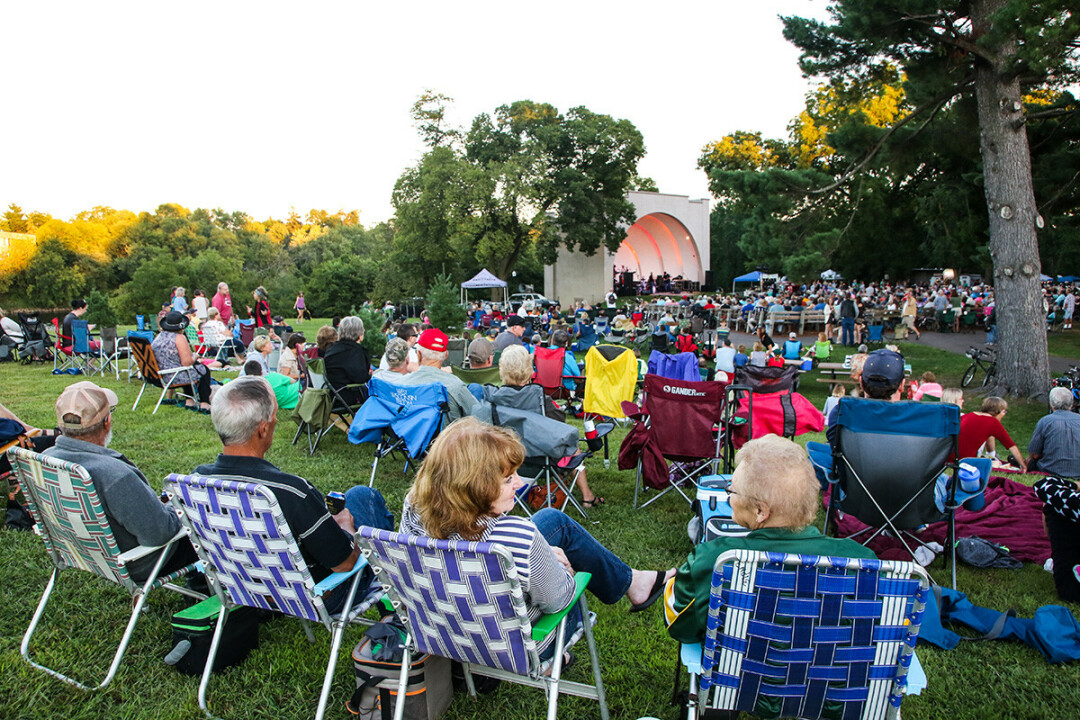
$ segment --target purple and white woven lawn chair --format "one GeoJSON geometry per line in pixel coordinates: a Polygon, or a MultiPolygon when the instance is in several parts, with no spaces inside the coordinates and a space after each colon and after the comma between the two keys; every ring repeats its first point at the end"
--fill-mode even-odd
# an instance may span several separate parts
{"type": "Polygon", "coordinates": [[[183,530],[162,547],[139,546],[121,554],[97,491],[88,473],[82,466],[16,447],[8,450],[8,458],[27,499],[30,510],[54,567],[47,585],[21,643],[21,655],[31,665],[83,690],[103,689],[114,678],[149,593],[156,588],[164,587],[199,598],[203,596],[170,583],[195,567],[191,566],[162,577],[158,576],[167,554],[163,551],[144,584],[138,586],[130,576],[126,564],[168,547],[187,533],[183,530]],[[60,572],[68,568],[87,571],[124,588],[134,600],[131,616],[105,678],[100,684],[91,687],[33,661],[29,653],[30,641],[42,617],[60,572]]]}
{"type": "Polygon", "coordinates": [[[700,718],[710,709],[743,711],[763,716],[819,718],[826,712],[845,720],[899,717],[901,701],[907,689],[909,669],[917,665],[914,650],[929,589],[928,575],[914,563],[735,550],[722,553],[715,562],[704,649],[700,644],[682,646],[682,660],[691,672],[689,719],[700,718]]]}
{"type": "MultiPolygon", "coordinates": [[[[470,692],[475,696],[472,673],[543,689],[548,697],[548,720],[555,720],[559,693],[598,700],[602,720],[609,720],[599,661],[584,592],[591,575],[577,572],[575,599],[566,610],[541,617],[534,626],[530,621],[512,555],[506,548],[493,543],[440,540],[360,527],[355,538],[407,629],[406,644],[417,650],[462,662],[470,692]],[[575,604],[579,606],[594,679],[594,685],[561,680],[563,653],[581,633],[567,639],[567,615],[575,604]],[[537,651],[538,644],[556,631],[555,650],[548,677],[537,651]]],[[[410,652],[404,653],[397,697],[404,697],[410,652]]],[[[394,720],[403,718],[404,703],[396,704],[394,720]]]]}
{"type": "MultiPolygon", "coordinates": [[[[171,474],[165,479],[165,488],[203,564],[208,582],[225,609],[244,606],[280,612],[300,619],[310,642],[314,641],[308,622],[320,623],[331,633],[331,648],[315,718],[321,720],[325,711],[345,627],[354,622],[371,623],[360,617],[384,594],[376,587],[358,588],[366,561],[358,559],[353,569],[346,573],[334,573],[315,584],[299,547],[273,493],[263,485],[250,481],[171,474]],[[326,608],[322,596],[350,579],[344,611],[331,615],[326,608]],[[359,590],[363,598],[358,604],[353,602],[359,590]]],[[[200,707],[209,715],[206,698],[207,687],[228,613],[222,612],[217,623],[199,688],[198,699],[200,707]]]]}

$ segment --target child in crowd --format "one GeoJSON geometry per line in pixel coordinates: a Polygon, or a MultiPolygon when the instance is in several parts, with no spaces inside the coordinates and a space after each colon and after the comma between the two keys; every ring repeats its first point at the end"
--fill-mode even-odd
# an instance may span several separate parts
{"type": "Polygon", "coordinates": [[[958,388],[948,388],[943,390],[941,397],[941,402],[955,404],[962,410],[964,400],[963,391],[958,388]]]}
{"type": "Polygon", "coordinates": [[[925,394],[940,400],[942,398],[943,390],[942,386],[936,382],[936,377],[934,373],[930,371],[925,371],[922,376],[921,381],[915,389],[913,396],[913,400],[921,400],[925,394]]]}
{"type": "Polygon", "coordinates": [[[814,347],[814,357],[818,362],[827,361],[831,358],[832,345],[825,332],[818,333],[818,339],[814,347]]]}
{"type": "Polygon", "coordinates": [[[830,396],[826,400],[823,410],[826,424],[828,424],[828,420],[832,411],[838,403],[840,398],[844,397],[847,393],[846,387],[840,383],[834,383],[832,387],[830,396]]]}
{"type": "Polygon", "coordinates": [[[746,366],[749,362],[749,358],[747,353],[747,349],[744,344],[740,344],[737,349],[737,351],[733,359],[733,364],[735,368],[746,366]]]}

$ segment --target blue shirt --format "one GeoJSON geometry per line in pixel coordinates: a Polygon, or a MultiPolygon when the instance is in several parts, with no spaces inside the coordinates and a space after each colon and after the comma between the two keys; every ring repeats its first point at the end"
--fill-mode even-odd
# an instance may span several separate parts
{"type": "Polygon", "coordinates": [[[1028,447],[1029,454],[1038,456],[1037,469],[1055,476],[1069,478],[1080,478],[1080,414],[1065,410],[1056,410],[1038,421],[1028,447]]]}

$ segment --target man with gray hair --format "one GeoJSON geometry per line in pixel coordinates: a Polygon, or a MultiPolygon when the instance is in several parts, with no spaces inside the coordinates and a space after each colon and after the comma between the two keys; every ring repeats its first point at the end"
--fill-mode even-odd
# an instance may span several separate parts
{"type": "MultiPolygon", "coordinates": [[[[112,410],[118,400],[114,392],[86,380],[68,386],[56,401],[55,408],[57,423],[63,434],[43,455],[78,464],[87,471],[97,491],[120,551],[125,552],[141,545],[154,547],[164,545],[181,530],[179,520],[167,505],[163,504],[144,476],[132,462],[122,454],[108,448],[112,437],[112,410]]],[[[165,575],[194,563],[198,558],[186,537],[173,544],[158,575],[165,575]]],[[[161,554],[154,553],[126,564],[133,581],[140,584],[145,582],[161,554]]]]}
{"type": "MultiPolygon", "coordinates": [[[[227,383],[215,394],[211,409],[212,421],[224,447],[215,462],[195,468],[194,475],[232,479],[252,480],[267,487],[275,496],[316,582],[333,572],[344,572],[352,569],[360,554],[352,539],[357,526],[363,525],[393,530],[393,516],[388,512],[382,495],[375,489],[365,486],[353,487],[345,493],[345,509],[333,516],[329,513],[323,494],[304,478],[283,472],[264,458],[272,445],[278,408],[271,386],[262,377],[246,376],[227,383]]],[[[323,597],[331,613],[341,610],[348,588],[340,586],[323,597]]],[[[367,593],[358,593],[358,601],[367,593]]]]}
{"type": "Polygon", "coordinates": [[[327,349],[324,359],[325,377],[328,384],[338,391],[344,401],[351,406],[359,404],[366,396],[364,387],[347,387],[351,386],[365,386],[371,375],[370,361],[366,350],[362,344],[365,332],[364,324],[361,318],[354,316],[345,316],[341,321],[338,327],[339,340],[327,349]]]}
{"type": "Polygon", "coordinates": [[[1072,390],[1062,387],[1055,387],[1050,391],[1049,398],[1051,413],[1038,421],[1028,446],[1029,457],[1028,468],[1038,470],[1060,478],[1080,478],[1080,415],[1071,411],[1074,403],[1072,390]]]}

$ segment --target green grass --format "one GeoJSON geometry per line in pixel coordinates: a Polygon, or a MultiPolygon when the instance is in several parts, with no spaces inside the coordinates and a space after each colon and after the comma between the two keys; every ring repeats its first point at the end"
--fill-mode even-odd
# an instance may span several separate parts
{"type": "Polygon", "coordinates": [[[1062,330],[1049,333],[1047,337],[1049,354],[1071,358],[1080,358],[1080,331],[1076,330],[1062,330]]]}
{"type": "MultiPolygon", "coordinates": [[[[31,534],[0,530],[5,557],[0,575],[0,718],[46,720],[113,718],[179,719],[200,717],[196,701],[198,679],[179,675],[161,662],[170,645],[169,617],[187,602],[168,592],[152,596],[116,680],[105,691],[85,694],[30,667],[19,659],[18,645],[51,569],[39,539],[31,534]]],[[[966,643],[948,653],[920,646],[919,654],[931,682],[924,694],[904,701],[905,715],[932,718],[1073,718],[1080,703],[1080,666],[1050,666],[1037,652],[1015,642],[966,643]]],[[[315,645],[309,645],[298,622],[283,618],[261,626],[261,646],[244,663],[212,678],[211,709],[224,718],[304,718],[312,716],[329,645],[327,633],[317,632],[315,645]]],[[[676,709],[669,705],[676,653],[675,643],[666,637],[659,608],[637,615],[628,614],[626,601],[606,607],[594,599],[590,605],[598,614],[597,636],[613,718],[676,718],[676,709]]],[[[124,593],[83,573],[64,572],[31,650],[45,663],[84,680],[103,675],[128,614],[124,593]]],[[[681,563],[691,548],[684,529],[690,514],[684,502],[670,495],[642,511],[632,511],[633,473],[604,468],[600,457],[588,462],[589,482],[609,502],[594,513],[586,528],[636,568],[664,568],[681,563]]],[[[213,458],[220,448],[208,417],[163,406],[154,417],[149,389],[136,413],[130,410],[139,386],[108,378],[102,383],[116,390],[121,400],[115,416],[114,448],[128,455],[160,490],[162,477],[173,471],[185,472],[213,458]]],[[[270,460],[286,470],[307,477],[322,491],[342,490],[367,480],[372,454],[370,447],[349,445],[341,433],[330,434],[313,459],[290,444],[295,427],[283,411],[270,460]]],[[[1040,605],[1057,602],[1050,574],[1030,565],[1019,571],[960,569],[960,586],[976,603],[1029,615],[1040,605]]],[[[29,423],[53,425],[52,404],[71,376],[52,377],[49,367],[0,366],[0,400],[29,423]]],[[[496,693],[475,701],[463,695],[455,699],[447,718],[543,718],[544,702],[540,691],[504,684],[496,693]]],[[[917,373],[933,368],[946,386],[957,383],[967,359],[908,342],[902,347],[917,373]]],[[[335,678],[328,717],[345,718],[344,703],[354,688],[348,651],[361,638],[361,628],[348,630],[335,678]]],[[[410,480],[393,461],[384,463],[375,482],[392,509],[400,507],[410,480]]],[[[1005,425],[1023,447],[1044,407],[1014,400],[1005,425]]],[[[596,703],[567,697],[560,701],[560,718],[596,718],[596,703]]],[[[829,385],[804,381],[803,393],[821,407],[829,385]]],[[[567,676],[586,681],[588,664],[583,657],[567,676]]],[[[310,339],[321,321],[301,324],[310,339]]],[[[611,450],[616,451],[623,432],[617,430],[611,450]]]]}

